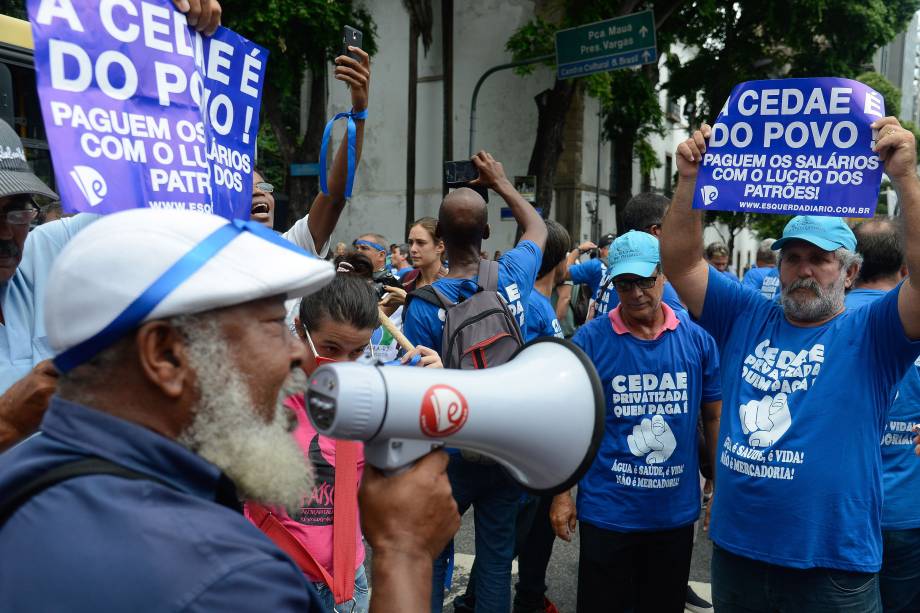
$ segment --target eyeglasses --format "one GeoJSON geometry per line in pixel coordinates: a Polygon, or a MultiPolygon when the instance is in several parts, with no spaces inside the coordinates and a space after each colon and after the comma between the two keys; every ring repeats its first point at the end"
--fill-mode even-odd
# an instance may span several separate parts
{"type": "Polygon", "coordinates": [[[258,182],[253,186],[257,189],[265,193],[272,193],[274,189],[273,185],[267,182],[258,182]]]}
{"type": "Polygon", "coordinates": [[[33,206],[29,208],[19,208],[10,210],[0,211],[0,219],[4,219],[8,225],[28,225],[39,215],[39,209],[33,206]]]}
{"type": "Polygon", "coordinates": [[[657,275],[650,277],[643,277],[632,279],[615,280],[613,283],[617,291],[624,292],[629,292],[635,287],[642,289],[649,289],[655,286],[657,279],[657,275]]]}
{"type": "MultiPolygon", "coordinates": [[[[321,366],[325,364],[335,363],[339,361],[332,358],[327,358],[319,355],[312,340],[310,333],[305,324],[301,324],[304,332],[305,337],[312,352],[317,366],[321,366]]],[[[368,344],[367,348],[369,348],[371,358],[376,359],[373,342],[368,344]]]]}

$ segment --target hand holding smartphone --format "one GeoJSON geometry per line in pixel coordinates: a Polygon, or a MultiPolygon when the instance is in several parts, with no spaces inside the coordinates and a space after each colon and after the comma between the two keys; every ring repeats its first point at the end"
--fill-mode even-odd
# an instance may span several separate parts
{"type": "Polygon", "coordinates": [[[347,25],[343,29],[343,39],[341,55],[346,55],[358,61],[362,61],[359,56],[348,49],[349,46],[362,48],[363,34],[360,30],[347,25]]]}

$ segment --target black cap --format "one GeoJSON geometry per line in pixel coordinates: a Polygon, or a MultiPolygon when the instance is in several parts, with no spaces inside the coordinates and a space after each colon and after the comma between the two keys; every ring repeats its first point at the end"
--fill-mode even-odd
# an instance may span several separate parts
{"type": "Polygon", "coordinates": [[[607,247],[617,238],[613,233],[609,233],[602,236],[599,240],[597,244],[600,249],[607,247]]]}
{"type": "Polygon", "coordinates": [[[36,194],[57,200],[58,196],[33,173],[26,160],[21,140],[15,132],[7,123],[0,119],[0,197],[22,194],[36,194]]]}

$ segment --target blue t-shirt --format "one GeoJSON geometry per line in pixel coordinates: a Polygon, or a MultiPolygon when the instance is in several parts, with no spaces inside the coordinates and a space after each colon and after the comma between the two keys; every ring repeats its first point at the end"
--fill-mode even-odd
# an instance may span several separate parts
{"type": "MultiPolygon", "coordinates": [[[[515,248],[505,253],[499,261],[498,291],[505,299],[521,330],[525,329],[525,305],[531,293],[542,259],[542,251],[534,242],[526,240],[520,242],[515,248]]],[[[403,318],[404,334],[413,344],[426,346],[440,353],[445,314],[444,310],[423,300],[416,299],[410,301],[403,318]]],[[[433,287],[437,288],[445,297],[455,302],[462,296],[467,298],[477,291],[477,278],[463,279],[445,277],[434,282],[433,287]]]]}
{"type": "Polygon", "coordinates": [[[541,337],[552,336],[564,338],[562,329],[550,300],[535,288],[530,294],[526,306],[526,324],[523,330],[523,337],[525,342],[541,337]]]}
{"type": "Polygon", "coordinates": [[[90,223],[99,218],[95,215],[81,214],[43,224],[29,233],[24,246],[22,259],[14,275],[7,283],[0,285],[0,302],[5,322],[0,328],[0,393],[4,392],[14,383],[27,374],[37,363],[54,356],[46,335],[44,317],[44,299],[48,277],[54,260],[70,239],[90,223]]]}
{"type": "Polygon", "coordinates": [[[780,291],[780,281],[777,267],[758,267],[750,270],[745,274],[741,284],[754,290],[759,291],[766,300],[774,300],[780,291]]]}
{"type": "MultiPolygon", "coordinates": [[[[606,276],[601,286],[598,290],[594,297],[595,307],[595,318],[600,318],[607,315],[610,311],[616,308],[620,303],[618,295],[610,277],[606,276]]],[[[687,310],[682,304],[676,291],[670,283],[666,281],[664,287],[662,301],[669,306],[676,312],[687,310]]]]}
{"type": "Polygon", "coordinates": [[[595,258],[583,263],[574,265],[569,267],[569,272],[572,282],[576,284],[587,284],[591,289],[592,295],[596,294],[601,283],[606,274],[607,267],[599,258],[595,258]]]}
{"type": "MultiPolygon", "coordinates": [[[[920,528],[920,460],[915,456],[912,427],[920,422],[920,359],[908,371],[899,384],[887,418],[881,440],[881,450],[883,473],[883,501],[881,525],[883,530],[900,530],[920,528]]],[[[856,288],[847,295],[846,306],[851,309],[859,308],[884,296],[886,292],[882,290],[856,288]]]]}
{"type": "Polygon", "coordinates": [[[712,334],[721,352],[723,407],[711,536],[716,544],[733,553],[773,564],[798,568],[826,567],[863,572],[878,572],[881,562],[881,461],[878,444],[893,389],[920,352],[920,342],[911,342],[904,333],[897,309],[897,290],[863,308],[845,311],[819,327],[796,327],[786,320],[782,307],[711,269],[700,324],[712,334]]]}
{"type": "Polygon", "coordinates": [[[845,300],[845,307],[849,309],[854,309],[873,302],[883,296],[887,292],[883,290],[873,289],[866,289],[856,288],[847,293],[845,300]]]}
{"type": "Polygon", "coordinates": [[[400,278],[416,269],[414,268],[410,266],[411,267],[406,267],[402,268],[395,272],[395,276],[399,277],[400,278]]]}
{"type": "Polygon", "coordinates": [[[578,519],[608,530],[624,531],[663,530],[689,525],[698,518],[700,511],[697,423],[701,402],[711,402],[721,399],[718,353],[713,339],[683,311],[675,312],[679,322],[675,330],[667,330],[655,340],[643,340],[628,334],[616,334],[608,317],[594,319],[581,327],[572,340],[586,353],[595,366],[602,383],[607,408],[604,438],[593,464],[578,486],[578,519]]]}

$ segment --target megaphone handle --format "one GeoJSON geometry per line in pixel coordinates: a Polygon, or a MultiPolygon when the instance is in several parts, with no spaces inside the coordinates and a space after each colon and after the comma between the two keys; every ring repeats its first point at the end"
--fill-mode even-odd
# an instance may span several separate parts
{"type": "Polygon", "coordinates": [[[365,444],[365,458],[368,463],[383,471],[385,475],[392,476],[405,471],[418,459],[435,449],[441,447],[443,443],[434,441],[430,442],[415,440],[388,439],[390,440],[373,441],[365,444]]]}

